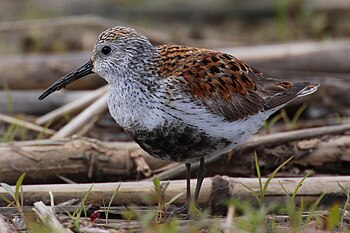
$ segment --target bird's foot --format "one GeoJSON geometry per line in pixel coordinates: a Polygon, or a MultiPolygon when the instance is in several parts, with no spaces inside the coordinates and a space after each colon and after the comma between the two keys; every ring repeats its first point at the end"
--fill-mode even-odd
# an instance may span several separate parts
{"type": "Polygon", "coordinates": [[[168,218],[172,218],[176,216],[181,217],[182,217],[185,219],[194,219],[199,216],[199,211],[195,204],[193,203],[189,205],[187,203],[182,206],[178,208],[173,209],[169,211],[168,212],[168,218]]]}
{"type": "Polygon", "coordinates": [[[167,216],[170,218],[172,218],[179,215],[185,215],[187,220],[189,215],[189,210],[188,205],[186,202],[184,205],[178,208],[173,208],[173,209],[169,211],[167,216]]]}

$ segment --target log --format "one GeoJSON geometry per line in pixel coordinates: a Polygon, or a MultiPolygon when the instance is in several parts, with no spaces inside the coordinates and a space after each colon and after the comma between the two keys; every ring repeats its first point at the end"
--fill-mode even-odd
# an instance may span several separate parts
{"type": "MultiPolygon", "coordinates": [[[[56,175],[66,176],[74,181],[105,180],[113,180],[132,179],[137,177],[137,171],[141,172],[145,169],[142,167],[138,168],[137,163],[133,159],[138,159],[133,153],[140,153],[140,149],[137,144],[129,142],[103,142],[96,140],[78,137],[60,140],[44,140],[28,141],[5,143],[0,143],[0,164],[8,164],[0,167],[0,180],[7,183],[14,184],[17,178],[21,173],[27,172],[26,181],[38,183],[59,181],[56,175]]],[[[160,168],[170,163],[169,162],[156,159],[144,153],[142,155],[151,170],[160,168]]]]}
{"type": "MultiPolygon", "coordinates": [[[[112,199],[112,204],[117,206],[126,205],[155,205],[156,201],[144,200],[155,194],[154,191],[154,185],[152,181],[143,181],[141,182],[101,183],[39,185],[23,185],[24,201],[24,205],[32,205],[37,201],[42,201],[47,204],[50,202],[49,191],[51,191],[55,199],[56,203],[64,202],[73,198],[82,199],[89,189],[91,189],[86,202],[98,205],[108,202],[115,191],[118,198],[112,199]]],[[[254,203],[253,193],[244,186],[250,187],[254,192],[259,193],[259,183],[257,178],[235,178],[224,176],[217,176],[204,179],[198,202],[200,206],[209,208],[215,213],[222,208],[223,201],[229,198],[234,198],[250,200],[254,203]]],[[[326,194],[327,198],[325,198],[321,201],[321,205],[325,205],[336,202],[344,202],[346,198],[337,182],[339,182],[346,190],[350,190],[350,177],[346,176],[333,176],[331,177],[310,177],[304,180],[303,184],[298,191],[295,200],[298,204],[303,197],[304,205],[310,204],[318,199],[320,195],[326,194]]],[[[265,203],[278,202],[284,202],[286,199],[286,192],[281,188],[281,184],[291,196],[302,178],[273,178],[266,191],[265,198],[265,203]]],[[[164,194],[165,201],[168,201],[176,195],[180,193],[185,193],[186,188],[186,184],[185,180],[169,181],[169,185],[164,194]]],[[[176,204],[182,204],[186,199],[184,194],[175,201],[176,204]]],[[[0,187],[0,195],[9,196],[4,189],[0,187]]],[[[191,180],[192,191],[194,191],[195,184],[195,180],[191,180]]],[[[266,178],[262,178],[262,183],[266,183],[266,178]]],[[[1,206],[5,204],[1,199],[0,201],[1,206]]]]}
{"type": "MultiPolygon", "coordinates": [[[[350,68],[346,61],[350,60],[350,41],[341,41],[313,42],[301,42],[285,44],[251,46],[220,49],[218,50],[232,54],[240,59],[244,60],[249,64],[263,71],[266,69],[310,71],[344,73],[350,73],[350,68]]],[[[91,55],[91,51],[86,52],[67,53],[63,54],[45,55],[6,56],[0,57],[0,74],[0,89],[3,89],[3,83],[7,83],[10,89],[44,89],[55,80],[81,65],[87,61],[91,55]]],[[[96,78],[96,75],[90,75],[90,77],[73,83],[67,87],[70,89],[95,89],[106,83],[102,79],[96,78]]]]}
{"type": "MultiPolygon", "coordinates": [[[[146,177],[157,174],[159,178],[164,180],[184,177],[183,164],[178,164],[156,159],[146,154],[135,142],[105,142],[79,137],[73,137],[72,139],[50,140],[4,143],[0,144],[0,154],[5,154],[0,158],[0,162],[11,165],[0,167],[1,181],[13,184],[18,176],[23,172],[27,172],[27,177],[33,183],[52,182],[63,176],[75,181],[98,180],[107,179],[113,181],[117,179],[123,180],[136,178],[139,171],[146,177]]],[[[234,149],[234,153],[230,153],[212,162],[212,158],[207,159],[207,175],[223,174],[233,176],[255,176],[253,150],[257,152],[263,175],[268,174],[293,155],[295,159],[289,164],[290,169],[299,168],[299,175],[302,175],[305,168],[325,173],[332,171],[342,174],[348,174],[349,167],[343,164],[350,161],[350,138],[345,132],[349,130],[350,124],[327,126],[304,130],[297,130],[266,135],[256,135],[243,144],[234,149]]],[[[194,162],[192,171],[197,170],[194,162]]]]}
{"type": "MultiPolygon", "coordinates": [[[[345,175],[349,174],[350,150],[350,136],[346,135],[327,135],[320,137],[292,142],[285,143],[278,146],[262,146],[255,149],[258,157],[262,175],[267,175],[274,171],[278,166],[294,155],[294,159],[289,163],[287,168],[281,170],[279,175],[296,176],[301,176],[305,174],[306,170],[312,169],[315,174],[340,174],[345,175]]],[[[255,176],[254,161],[254,152],[248,152],[230,154],[225,158],[218,161],[207,166],[208,175],[223,174],[230,176],[255,176]]]]}

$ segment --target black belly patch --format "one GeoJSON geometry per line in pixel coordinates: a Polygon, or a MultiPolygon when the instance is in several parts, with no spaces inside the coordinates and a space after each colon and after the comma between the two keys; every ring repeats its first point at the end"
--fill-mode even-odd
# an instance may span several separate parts
{"type": "Polygon", "coordinates": [[[165,125],[165,126],[155,128],[151,131],[145,130],[141,130],[134,132],[129,132],[130,136],[146,151],[151,155],[161,159],[174,161],[177,162],[182,162],[192,160],[196,160],[202,157],[207,157],[213,154],[214,152],[222,150],[232,144],[229,140],[222,138],[212,137],[201,130],[193,126],[183,125],[173,126],[175,125],[169,126],[165,125]]]}

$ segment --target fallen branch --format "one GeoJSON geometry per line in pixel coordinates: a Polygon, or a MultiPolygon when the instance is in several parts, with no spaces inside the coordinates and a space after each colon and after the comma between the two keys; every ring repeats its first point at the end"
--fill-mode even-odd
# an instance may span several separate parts
{"type": "MultiPolygon", "coordinates": [[[[49,191],[53,193],[56,202],[59,203],[75,198],[81,199],[91,187],[91,190],[86,201],[98,205],[103,205],[103,201],[109,200],[116,189],[118,198],[112,199],[112,204],[117,206],[134,204],[135,205],[144,205],[147,197],[154,195],[154,184],[150,181],[143,181],[141,182],[103,183],[87,184],[69,184],[47,185],[24,185],[23,188],[25,205],[31,205],[35,202],[41,200],[46,203],[50,202],[49,191]]],[[[223,201],[231,197],[254,201],[253,194],[245,186],[250,187],[254,192],[259,193],[259,183],[257,178],[234,178],[223,176],[216,176],[204,180],[201,192],[198,201],[201,206],[210,208],[214,212],[218,212],[215,210],[222,210],[223,201]]],[[[331,177],[311,177],[304,180],[303,184],[298,191],[295,200],[297,204],[303,197],[304,205],[315,201],[323,194],[327,194],[327,198],[322,201],[321,204],[329,204],[335,201],[338,203],[346,200],[341,198],[343,191],[338,184],[338,181],[345,189],[350,190],[350,177],[344,176],[333,176],[331,177]]],[[[302,178],[273,178],[266,191],[265,198],[266,203],[286,200],[286,193],[281,187],[282,184],[287,193],[292,195],[302,178]]],[[[185,180],[178,180],[174,181],[169,181],[169,185],[164,194],[164,201],[168,201],[176,195],[180,193],[184,193],[186,189],[186,184],[185,180]]],[[[185,199],[185,195],[183,195],[174,202],[178,204],[183,203],[185,199]]],[[[0,195],[8,195],[4,189],[0,188],[0,195]]],[[[195,184],[195,180],[191,180],[191,186],[194,190],[195,184]]],[[[266,179],[261,179],[264,184],[266,179]]],[[[155,205],[155,202],[148,204],[155,205]]]]}
{"type": "Polygon", "coordinates": [[[1,114],[0,115],[0,121],[7,122],[5,123],[17,125],[24,128],[42,133],[50,135],[52,135],[56,133],[56,131],[46,128],[40,126],[23,120],[1,114]]]}
{"type": "MultiPolygon", "coordinates": [[[[161,179],[165,180],[182,177],[184,173],[183,165],[156,159],[150,156],[135,143],[131,142],[103,142],[86,138],[76,137],[72,139],[29,141],[5,143],[0,144],[0,154],[5,155],[0,157],[0,163],[5,163],[11,166],[0,166],[1,181],[12,183],[22,172],[27,172],[27,177],[33,182],[44,182],[50,180],[55,180],[58,174],[64,179],[76,181],[77,177],[84,180],[88,177],[96,179],[109,178],[118,175],[120,179],[136,177],[139,171],[146,177],[156,174],[161,179]],[[74,174],[79,174],[75,178],[74,174]]],[[[267,165],[262,171],[265,175],[273,170],[288,158],[294,155],[294,164],[322,171],[326,165],[333,166],[342,162],[350,161],[350,151],[349,136],[341,134],[350,129],[350,124],[314,128],[260,136],[258,135],[234,149],[231,153],[207,160],[208,175],[223,174],[245,176],[252,176],[252,158],[250,154],[254,149],[258,153],[260,162],[267,165]]],[[[337,171],[339,172],[347,168],[343,167],[337,171]]],[[[195,162],[193,166],[195,171],[197,166],[195,162]]]]}
{"type": "Polygon", "coordinates": [[[17,178],[21,173],[26,172],[26,180],[33,182],[51,182],[58,180],[57,175],[64,176],[74,181],[86,181],[90,177],[95,180],[110,180],[135,179],[140,171],[148,173],[167,165],[169,162],[160,160],[150,156],[141,150],[137,144],[132,142],[105,142],[79,137],[59,140],[44,140],[26,141],[6,143],[0,143],[0,164],[8,164],[5,166],[0,166],[0,180],[7,183],[14,184],[17,178]],[[141,158],[138,156],[142,156],[149,169],[144,165],[140,166],[135,160],[141,158]],[[132,153],[137,153],[137,157],[133,158],[132,153]]]}

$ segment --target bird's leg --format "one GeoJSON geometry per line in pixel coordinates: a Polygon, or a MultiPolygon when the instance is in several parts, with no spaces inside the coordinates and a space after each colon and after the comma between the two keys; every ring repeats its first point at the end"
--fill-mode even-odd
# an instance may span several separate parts
{"type": "Polygon", "coordinates": [[[170,213],[170,217],[174,215],[176,213],[180,214],[183,213],[188,214],[189,212],[189,208],[191,201],[191,189],[190,185],[191,175],[191,164],[189,163],[184,164],[186,165],[186,200],[184,205],[179,208],[178,208],[174,210],[170,213]]]}
{"type": "Polygon", "coordinates": [[[205,177],[206,171],[205,162],[204,164],[204,160],[203,156],[200,160],[200,164],[199,168],[197,172],[197,182],[195,190],[194,202],[195,200],[196,204],[199,196],[199,195],[202,184],[205,177]]]}

